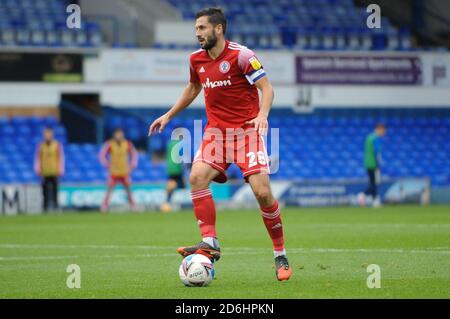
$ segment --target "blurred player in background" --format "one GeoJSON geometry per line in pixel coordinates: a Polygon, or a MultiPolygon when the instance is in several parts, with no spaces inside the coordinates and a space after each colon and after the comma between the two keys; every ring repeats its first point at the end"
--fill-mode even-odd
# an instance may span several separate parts
{"type": "Polygon", "coordinates": [[[108,187],[105,197],[101,206],[101,211],[105,213],[108,209],[111,194],[115,186],[119,183],[123,185],[126,191],[131,209],[135,211],[136,207],[130,187],[131,185],[131,181],[130,176],[132,171],[137,167],[138,161],[138,154],[132,142],[125,139],[123,130],[119,128],[114,131],[113,138],[106,142],[105,143],[99,153],[99,161],[109,170],[108,187]]]}
{"type": "Polygon", "coordinates": [[[212,181],[223,183],[227,180],[226,171],[230,165],[228,154],[242,171],[245,179],[250,185],[260,206],[262,218],[272,241],[275,259],[276,276],[278,280],[289,280],[292,270],[289,265],[284,244],[283,228],[278,201],[273,196],[270,185],[268,159],[264,141],[262,136],[267,134],[268,126],[268,115],[273,101],[274,93],[265,71],[253,51],[236,43],[225,40],[226,27],[227,23],[223,11],[219,8],[208,8],[197,13],[195,24],[196,35],[201,48],[190,55],[190,80],[179,99],[169,111],[151,124],[149,133],[161,131],[174,116],[193,102],[203,87],[208,121],[202,144],[194,159],[190,176],[191,192],[195,215],[202,235],[202,242],[196,245],[178,248],[178,252],[183,256],[199,253],[217,261],[220,257],[220,249],[216,234],[216,211],[209,185],[212,181]],[[233,145],[224,146],[228,140],[227,130],[246,132],[232,140],[238,143],[244,138],[244,148],[233,145]],[[260,104],[259,100],[258,89],[262,92],[260,104]],[[216,149],[216,154],[208,153],[211,149],[216,149]],[[235,160],[243,154],[243,159],[235,160]],[[223,134],[220,138],[217,130],[223,134]]]}
{"type": "Polygon", "coordinates": [[[55,140],[53,130],[50,128],[45,128],[43,134],[43,141],[38,146],[35,153],[34,168],[36,174],[42,177],[43,208],[44,211],[54,211],[58,209],[58,178],[64,174],[64,169],[65,165],[64,160],[64,153],[62,144],[55,140]]]}
{"type": "Polygon", "coordinates": [[[381,175],[380,170],[382,164],[381,147],[381,139],[386,133],[386,128],[384,124],[380,123],[376,127],[374,131],[366,137],[365,141],[364,150],[364,164],[367,171],[368,176],[369,180],[369,184],[367,190],[363,193],[359,195],[359,200],[360,204],[365,205],[366,203],[366,195],[370,196],[372,205],[374,207],[378,207],[382,204],[378,192],[378,187],[381,179],[381,175]]]}
{"type": "MultiPolygon", "coordinates": [[[[181,148],[178,148],[178,144],[181,143],[181,139],[171,139],[168,144],[166,150],[166,164],[167,168],[168,180],[166,187],[166,191],[167,197],[166,202],[161,205],[161,210],[164,212],[168,212],[172,211],[172,206],[171,202],[172,196],[175,190],[180,188],[181,189],[185,188],[185,185],[183,177],[183,165],[181,159],[182,154],[178,153],[181,148]]],[[[182,135],[178,133],[179,128],[176,128],[173,133],[176,137],[182,135]]]]}

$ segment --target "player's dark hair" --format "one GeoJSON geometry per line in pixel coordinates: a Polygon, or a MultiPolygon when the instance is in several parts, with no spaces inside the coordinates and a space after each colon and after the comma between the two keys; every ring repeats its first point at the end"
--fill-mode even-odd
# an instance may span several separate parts
{"type": "Polygon", "coordinates": [[[378,123],[376,126],[377,129],[385,129],[386,127],[384,123],[378,123]]]}
{"type": "Polygon", "coordinates": [[[223,33],[225,36],[226,32],[227,23],[226,18],[223,9],[219,7],[211,7],[209,8],[205,8],[196,13],[195,19],[196,18],[197,19],[203,16],[207,16],[208,18],[208,22],[212,24],[215,28],[218,24],[221,24],[223,29],[223,33]]]}
{"type": "Polygon", "coordinates": [[[118,132],[123,132],[123,129],[120,127],[118,127],[114,129],[113,134],[117,133],[118,132]]]}

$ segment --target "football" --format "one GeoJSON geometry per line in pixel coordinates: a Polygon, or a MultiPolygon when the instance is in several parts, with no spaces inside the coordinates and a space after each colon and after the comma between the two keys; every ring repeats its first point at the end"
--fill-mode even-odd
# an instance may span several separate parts
{"type": "Polygon", "coordinates": [[[213,263],[206,256],[199,254],[194,254],[184,258],[179,268],[179,275],[180,279],[185,286],[192,287],[200,287],[209,285],[212,281],[214,277],[215,271],[213,263]]]}

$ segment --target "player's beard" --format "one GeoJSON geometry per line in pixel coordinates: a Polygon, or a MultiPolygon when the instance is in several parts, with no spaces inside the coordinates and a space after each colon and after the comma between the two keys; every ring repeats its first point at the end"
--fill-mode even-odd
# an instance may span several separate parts
{"type": "Polygon", "coordinates": [[[203,46],[202,45],[202,49],[206,50],[210,50],[215,47],[215,46],[217,43],[217,39],[214,28],[212,31],[212,35],[209,37],[205,37],[205,42],[203,46]]]}

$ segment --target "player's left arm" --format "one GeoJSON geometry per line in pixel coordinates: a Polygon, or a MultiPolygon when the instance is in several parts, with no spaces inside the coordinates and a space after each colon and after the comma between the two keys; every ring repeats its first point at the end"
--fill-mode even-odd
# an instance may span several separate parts
{"type": "Polygon", "coordinates": [[[243,46],[240,51],[238,58],[238,63],[243,73],[251,85],[255,85],[261,92],[260,110],[256,118],[246,122],[249,124],[253,124],[256,131],[261,135],[266,135],[268,130],[268,117],[274,98],[274,90],[262,65],[253,51],[243,46]]]}
{"type": "Polygon", "coordinates": [[[135,147],[132,142],[129,142],[129,146],[130,160],[130,165],[132,170],[134,170],[138,165],[138,153],[135,147]]]}
{"type": "Polygon", "coordinates": [[[41,163],[41,144],[38,144],[37,149],[36,147],[34,162],[34,167],[35,173],[39,176],[43,175],[42,174],[41,163]]]}
{"type": "Polygon", "coordinates": [[[65,172],[65,158],[64,149],[62,143],[58,143],[58,147],[59,163],[59,172],[58,176],[63,176],[65,172]]]}
{"type": "Polygon", "coordinates": [[[273,103],[274,95],[274,91],[272,86],[267,76],[265,76],[256,81],[255,85],[261,92],[260,110],[257,117],[249,122],[253,122],[255,126],[255,130],[257,130],[260,135],[266,135],[268,130],[268,116],[273,103]]]}
{"type": "Polygon", "coordinates": [[[381,151],[381,143],[380,138],[376,138],[374,141],[374,148],[377,164],[378,168],[380,168],[382,166],[383,162],[381,151]]]}

